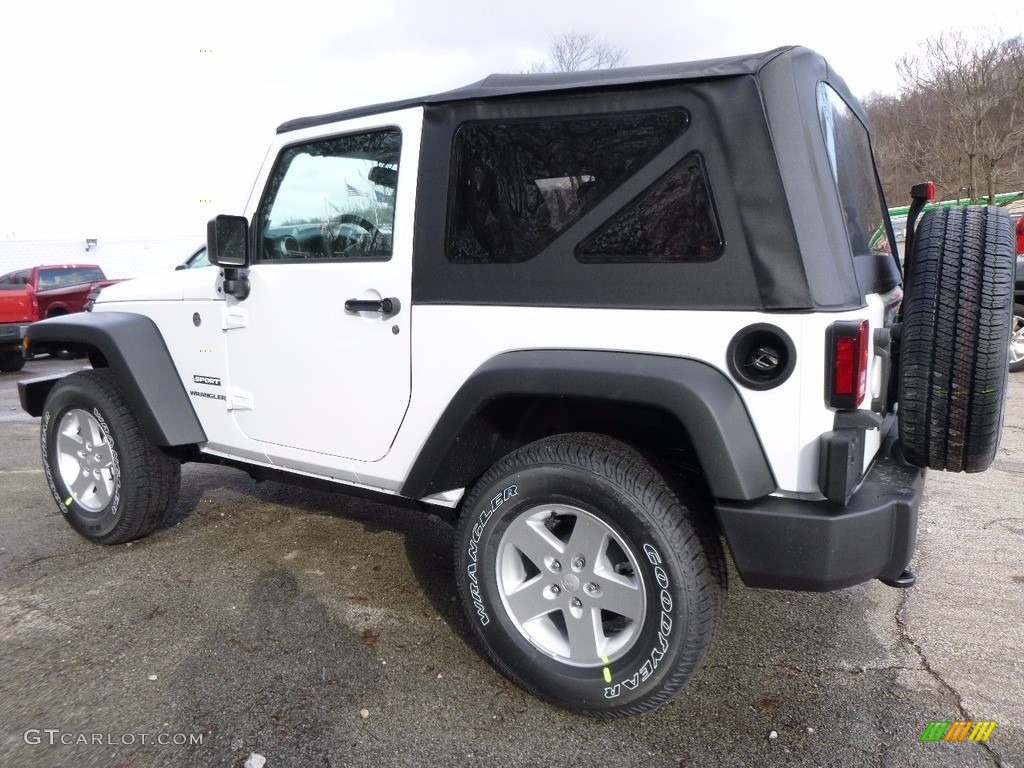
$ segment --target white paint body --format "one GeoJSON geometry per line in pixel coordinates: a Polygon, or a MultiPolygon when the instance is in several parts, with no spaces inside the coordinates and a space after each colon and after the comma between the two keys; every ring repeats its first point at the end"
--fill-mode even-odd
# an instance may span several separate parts
{"type": "MultiPolygon", "coordinates": [[[[414,217],[423,109],[415,108],[286,133],[271,148],[244,214],[253,221],[276,156],[284,146],[326,136],[397,125],[402,131],[401,170],[396,200],[392,259],[382,262],[255,264],[247,269],[252,291],[243,302],[223,294],[221,270],[210,268],[171,272],[116,285],[104,291],[94,311],[137,312],[151,317],[158,325],[208,438],[201,451],[397,494],[442,413],[462,384],[491,357],[516,350],[613,350],[689,358],[707,363],[731,378],[725,354],[731,338],[748,324],[769,323],[788,333],[796,349],[796,370],[781,386],[761,392],[735,385],[748,410],[781,494],[822,499],[818,484],[819,437],[833,428],[834,412],[825,405],[826,358],[825,333],[838,320],[868,319],[872,329],[882,326],[885,309],[881,296],[868,296],[864,309],[843,313],[769,313],[710,311],[411,305],[411,287],[414,217]],[[344,311],[344,299],[397,297],[402,309],[393,317],[344,311]],[[220,386],[197,386],[196,377],[220,380],[220,386]]],[[[869,392],[860,408],[868,408],[879,387],[879,359],[870,351],[869,392]]],[[[866,432],[865,470],[879,446],[878,430],[866,432]]],[[[453,505],[460,494],[451,492],[434,501],[453,505]]]]}

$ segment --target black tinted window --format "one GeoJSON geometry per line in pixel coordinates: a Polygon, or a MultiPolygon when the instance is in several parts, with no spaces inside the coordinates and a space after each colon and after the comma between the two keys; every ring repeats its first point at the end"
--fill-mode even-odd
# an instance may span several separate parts
{"type": "Polygon", "coordinates": [[[451,262],[525,262],[687,127],[688,115],[682,108],[665,111],[569,118],[543,118],[515,121],[470,123],[460,127],[454,138],[451,193],[447,226],[446,253],[451,262]]]}
{"type": "Polygon", "coordinates": [[[723,242],[713,205],[706,173],[700,153],[692,152],[640,196],[579,245],[576,252],[577,259],[583,262],[661,262],[706,261],[716,258],[721,253],[723,242]]]}
{"type": "Polygon", "coordinates": [[[856,115],[835,91],[824,82],[818,85],[818,108],[827,152],[842,207],[850,247],[855,256],[881,252],[892,253],[885,223],[888,215],[877,179],[867,131],[856,115]]]}

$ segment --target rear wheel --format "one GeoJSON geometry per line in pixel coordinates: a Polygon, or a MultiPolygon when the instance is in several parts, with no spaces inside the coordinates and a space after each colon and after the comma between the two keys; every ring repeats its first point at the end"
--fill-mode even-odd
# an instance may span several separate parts
{"type": "Polygon", "coordinates": [[[180,486],[180,462],[164,453],[148,439],[120,391],[111,373],[102,369],[74,373],[57,382],[49,396],[42,415],[41,446],[45,473],[54,499],[70,525],[83,536],[104,544],[122,543],[147,535],[165,523],[176,507],[180,486]]]}
{"type": "Polygon", "coordinates": [[[941,470],[976,472],[987,469],[994,458],[1002,426],[1009,359],[1013,272],[1013,235],[1009,213],[998,207],[973,206],[934,210],[924,215],[917,228],[904,304],[899,403],[901,445],[908,459],[916,465],[941,470]]]}
{"type": "Polygon", "coordinates": [[[724,612],[725,582],[724,556],[703,496],[681,488],[676,494],[636,451],[622,443],[596,435],[576,434],[553,437],[521,448],[494,465],[467,496],[457,533],[457,588],[466,615],[494,665],[511,680],[552,703],[590,716],[613,717],[635,714],[661,704],[676,694],[696,671],[717,634],[724,612]]]}

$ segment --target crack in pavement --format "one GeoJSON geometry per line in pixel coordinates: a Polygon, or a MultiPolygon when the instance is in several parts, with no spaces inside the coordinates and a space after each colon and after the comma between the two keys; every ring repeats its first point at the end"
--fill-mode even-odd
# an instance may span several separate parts
{"type": "MultiPolygon", "coordinates": [[[[983,525],[981,529],[986,530],[993,526],[998,524],[1019,523],[1024,524],[1024,517],[1007,517],[1005,518],[1000,518],[992,520],[983,525]]],[[[1012,533],[1020,533],[1009,525],[1005,525],[1012,533]]]]}
{"type": "MultiPolygon", "coordinates": [[[[909,628],[904,620],[903,615],[908,606],[911,593],[909,589],[904,591],[894,616],[900,638],[901,645],[908,647],[919,657],[923,668],[940,686],[953,696],[959,715],[959,720],[974,720],[970,716],[963,701],[961,694],[931,665],[922,647],[910,634],[909,628]]],[[[996,768],[1003,768],[1002,756],[986,741],[974,742],[981,745],[991,758],[996,768]]]]}
{"type": "MultiPolygon", "coordinates": [[[[88,564],[102,562],[113,556],[113,554],[104,554],[97,552],[77,550],[66,552],[40,556],[24,562],[12,562],[0,575],[0,581],[8,577],[20,575],[22,571],[36,564],[50,560],[71,557],[83,557],[96,556],[88,564]]],[[[42,578],[41,575],[35,578],[42,578]]]]}

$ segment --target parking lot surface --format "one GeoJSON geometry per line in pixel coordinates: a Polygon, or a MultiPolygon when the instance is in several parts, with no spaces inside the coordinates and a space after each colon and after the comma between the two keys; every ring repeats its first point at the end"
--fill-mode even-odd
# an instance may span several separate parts
{"type": "Polygon", "coordinates": [[[976,475],[929,474],[913,566],[920,580],[911,590],[896,590],[874,582],[825,595],[751,590],[731,571],[727,622],[706,664],[676,701],[638,718],[600,722],[565,713],[529,696],[494,672],[474,645],[453,600],[452,529],[440,521],[394,507],[254,480],[239,471],[203,465],[186,465],[180,501],[191,513],[177,526],[131,544],[104,548],[79,537],[61,519],[46,487],[38,452],[38,423],[17,406],[16,380],[80,367],[41,358],[18,374],[0,374],[0,766],[53,767],[242,766],[253,752],[266,757],[266,767],[426,765],[478,766],[1024,766],[1024,511],[1024,374],[1012,375],[1002,444],[992,470],[976,475]],[[995,721],[988,742],[922,742],[930,722],[995,721]]]}

